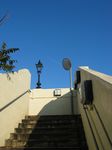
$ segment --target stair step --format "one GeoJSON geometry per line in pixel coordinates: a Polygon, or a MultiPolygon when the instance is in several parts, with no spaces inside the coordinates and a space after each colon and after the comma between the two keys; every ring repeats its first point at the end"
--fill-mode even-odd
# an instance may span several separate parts
{"type": "MultiPolygon", "coordinates": [[[[69,123],[63,124],[57,124],[43,123],[45,124],[41,123],[37,124],[38,125],[34,124],[20,123],[19,122],[18,128],[32,128],[37,127],[46,128],[44,127],[49,128],[53,128],[60,127],[60,128],[62,127],[65,128],[63,127],[67,128],[65,127],[72,128],[76,125],[74,124],[69,123]]],[[[81,126],[79,125],[78,125],[79,127],[81,126]]]]}
{"type": "Polygon", "coordinates": [[[20,140],[13,140],[8,142],[6,146],[9,147],[15,147],[13,148],[18,147],[66,147],[64,146],[71,147],[78,147],[80,143],[79,140],[75,139],[76,140],[67,140],[63,141],[59,140],[58,142],[54,141],[45,141],[41,142],[35,139],[31,139],[33,140],[29,140],[28,142],[20,140]]]}
{"type": "MultiPolygon", "coordinates": [[[[76,132],[74,132],[70,131],[72,132],[68,131],[70,132],[65,131],[61,131],[60,133],[60,131],[56,131],[52,132],[48,131],[44,132],[38,131],[39,132],[34,133],[36,132],[32,133],[32,135],[45,136],[45,135],[50,136],[51,135],[55,136],[59,136],[63,135],[61,136],[70,135],[78,135],[78,131],[76,132]]],[[[15,134],[18,135],[31,135],[27,133],[12,133],[11,135],[15,134]]]]}
{"type": "Polygon", "coordinates": [[[42,127],[46,126],[44,127],[48,126],[52,126],[50,127],[54,126],[55,127],[56,126],[61,127],[66,126],[70,127],[68,126],[72,127],[70,126],[74,127],[72,126],[76,127],[74,126],[78,127],[82,127],[83,126],[78,123],[72,122],[43,122],[45,123],[41,122],[37,122],[39,123],[34,122],[30,122],[26,123],[28,122],[24,122],[19,124],[23,125],[21,126],[29,125],[27,126],[38,127],[42,127]]]}
{"type": "Polygon", "coordinates": [[[11,140],[15,139],[16,140],[25,140],[23,141],[30,139],[37,139],[41,141],[50,141],[48,140],[54,141],[52,140],[57,141],[55,140],[59,141],[57,140],[71,139],[77,139],[75,138],[82,140],[83,139],[83,135],[80,136],[75,133],[76,134],[66,134],[68,135],[64,134],[59,134],[61,135],[57,134],[53,135],[55,134],[48,134],[50,135],[46,134],[41,135],[43,134],[38,135],[40,134],[20,134],[12,133],[10,139],[8,140],[12,139],[11,140]]]}
{"type": "Polygon", "coordinates": [[[40,121],[45,120],[43,121],[48,120],[61,120],[59,119],[63,120],[66,119],[64,120],[68,119],[67,120],[71,119],[69,120],[73,119],[78,120],[79,119],[80,121],[81,117],[80,115],[48,115],[46,116],[25,116],[25,119],[28,120],[42,120],[40,121]]]}
{"type": "Polygon", "coordinates": [[[50,133],[59,132],[73,132],[77,131],[77,133],[79,129],[78,128],[74,126],[74,128],[69,128],[65,127],[67,128],[63,127],[65,128],[61,127],[59,127],[55,128],[57,127],[51,128],[53,127],[49,128],[40,128],[38,127],[34,129],[32,128],[16,128],[15,131],[17,133],[30,133],[28,134],[35,133],[39,133],[39,132],[43,133],[52,132],[50,133]]]}
{"type": "Polygon", "coordinates": [[[19,139],[24,140],[26,140],[30,138],[31,139],[44,139],[42,140],[49,139],[59,139],[66,138],[64,139],[69,138],[78,138],[83,139],[83,135],[79,135],[78,133],[67,133],[69,134],[63,133],[64,134],[60,133],[51,134],[53,133],[40,134],[42,133],[38,134],[35,133],[31,134],[21,134],[23,133],[20,134],[12,133],[10,137],[10,139],[16,139],[21,140],[19,139]]]}
{"type": "MultiPolygon", "coordinates": [[[[3,147],[5,148],[0,148],[0,150],[81,150],[80,147],[56,147],[58,148],[54,147],[48,147],[50,148],[46,147],[34,147],[22,148],[24,147],[18,148],[9,148],[3,147]]],[[[86,149],[81,149],[84,150],[88,150],[86,149]]]]}
{"type": "Polygon", "coordinates": [[[75,120],[67,120],[69,119],[63,120],[64,119],[60,120],[27,120],[23,119],[22,122],[22,123],[35,124],[68,124],[73,123],[71,124],[79,123],[75,120]]]}

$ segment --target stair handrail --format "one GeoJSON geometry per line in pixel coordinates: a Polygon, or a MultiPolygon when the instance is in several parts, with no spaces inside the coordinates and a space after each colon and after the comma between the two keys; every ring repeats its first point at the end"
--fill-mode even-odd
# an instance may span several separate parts
{"type": "MultiPolygon", "coordinates": [[[[95,105],[95,103],[93,106],[98,117],[102,127],[104,131],[109,143],[112,149],[112,142],[109,136],[104,124],[98,111],[95,105]]],[[[87,120],[90,127],[91,132],[94,140],[94,142],[96,146],[97,150],[99,149],[98,146],[97,141],[94,134],[91,124],[91,122],[90,122],[87,112],[85,111],[89,109],[88,108],[86,105],[83,105],[83,107],[87,120]]]]}
{"type": "Polygon", "coordinates": [[[111,147],[112,147],[112,142],[109,136],[104,124],[99,113],[97,108],[96,108],[95,104],[93,105],[97,115],[99,119],[103,129],[108,140],[111,147]]]}
{"type": "Polygon", "coordinates": [[[92,134],[95,146],[96,146],[96,150],[99,150],[99,148],[95,135],[92,127],[91,122],[89,118],[86,110],[88,109],[86,105],[83,105],[83,107],[87,120],[92,134]]]}
{"type": "Polygon", "coordinates": [[[22,94],[15,98],[10,102],[1,108],[0,107],[0,112],[1,112],[6,108],[15,102],[21,97],[25,95],[26,93],[30,92],[30,89],[27,90],[23,93],[22,94]]]}

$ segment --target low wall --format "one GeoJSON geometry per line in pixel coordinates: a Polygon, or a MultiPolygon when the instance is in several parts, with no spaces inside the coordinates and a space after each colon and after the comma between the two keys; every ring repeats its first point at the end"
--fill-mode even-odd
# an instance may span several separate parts
{"type": "Polygon", "coordinates": [[[85,67],[81,67],[79,68],[81,75],[81,82],[78,86],[77,92],[77,96],[81,114],[85,131],[86,137],[88,144],[90,150],[92,149],[93,150],[99,149],[100,150],[111,150],[112,148],[112,77],[101,73],[97,72],[85,67]],[[93,104],[88,106],[89,105],[84,105],[84,107],[81,103],[81,99],[82,97],[80,93],[81,85],[85,80],[92,80],[93,92],[93,104]]]}
{"type": "MultiPolygon", "coordinates": [[[[71,101],[70,96],[71,98],[70,89],[68,88],[62,88],[60,89],[61,91],[61,96],[54,96],[54,90],[56,89],[35,89],[31,91],[29,107],[29,115],[66,115],[71,114],[71,101]]],[[[73,95],[74,105],[74,112],[77,113],[78,113],[77,103],[75,98],[75,94],[73,95]]]]}
{"type": "Polygon", "coordinates": [[[0,74],[0,146],[4,146],[5,140],[5,139],[9,138],[10,134],[10,133],[14,132],[14,128],[18,126],[18,124],[25,115],[28,115],[29,93],[28,91],[30,87],[30,74],[28,70],[24,69],[17,72],[11,73],[9,75],[5,74],[0,74]]]}

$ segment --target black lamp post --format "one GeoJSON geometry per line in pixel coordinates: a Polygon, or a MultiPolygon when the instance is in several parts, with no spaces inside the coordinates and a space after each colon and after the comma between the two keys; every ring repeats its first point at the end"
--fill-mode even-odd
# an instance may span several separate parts
{"type": "Polygon", "coordinates": [[[41,72],[43,67],[43,65],[39,59],[38,64],[36,64],[37,71],[38,77],[37,87],[35,88],[41,88],[40,77],[41,72]]]}

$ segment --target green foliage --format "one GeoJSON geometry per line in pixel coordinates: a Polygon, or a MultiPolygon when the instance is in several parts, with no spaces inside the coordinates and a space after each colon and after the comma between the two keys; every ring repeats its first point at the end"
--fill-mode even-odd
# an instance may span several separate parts
{"type": "Polygon", "coordinates": [[[17,62],[17,61],[11,58],[10,54],[13,53],[14,53],[20,49],[18,48],[13,48],[7,49],[7,46],[5,42],[3,42],[0,52],[0,69],[3,70],[7,72],[9,72],[13,71],[14,67],[15,69],[14,63],[17,62]]]}

